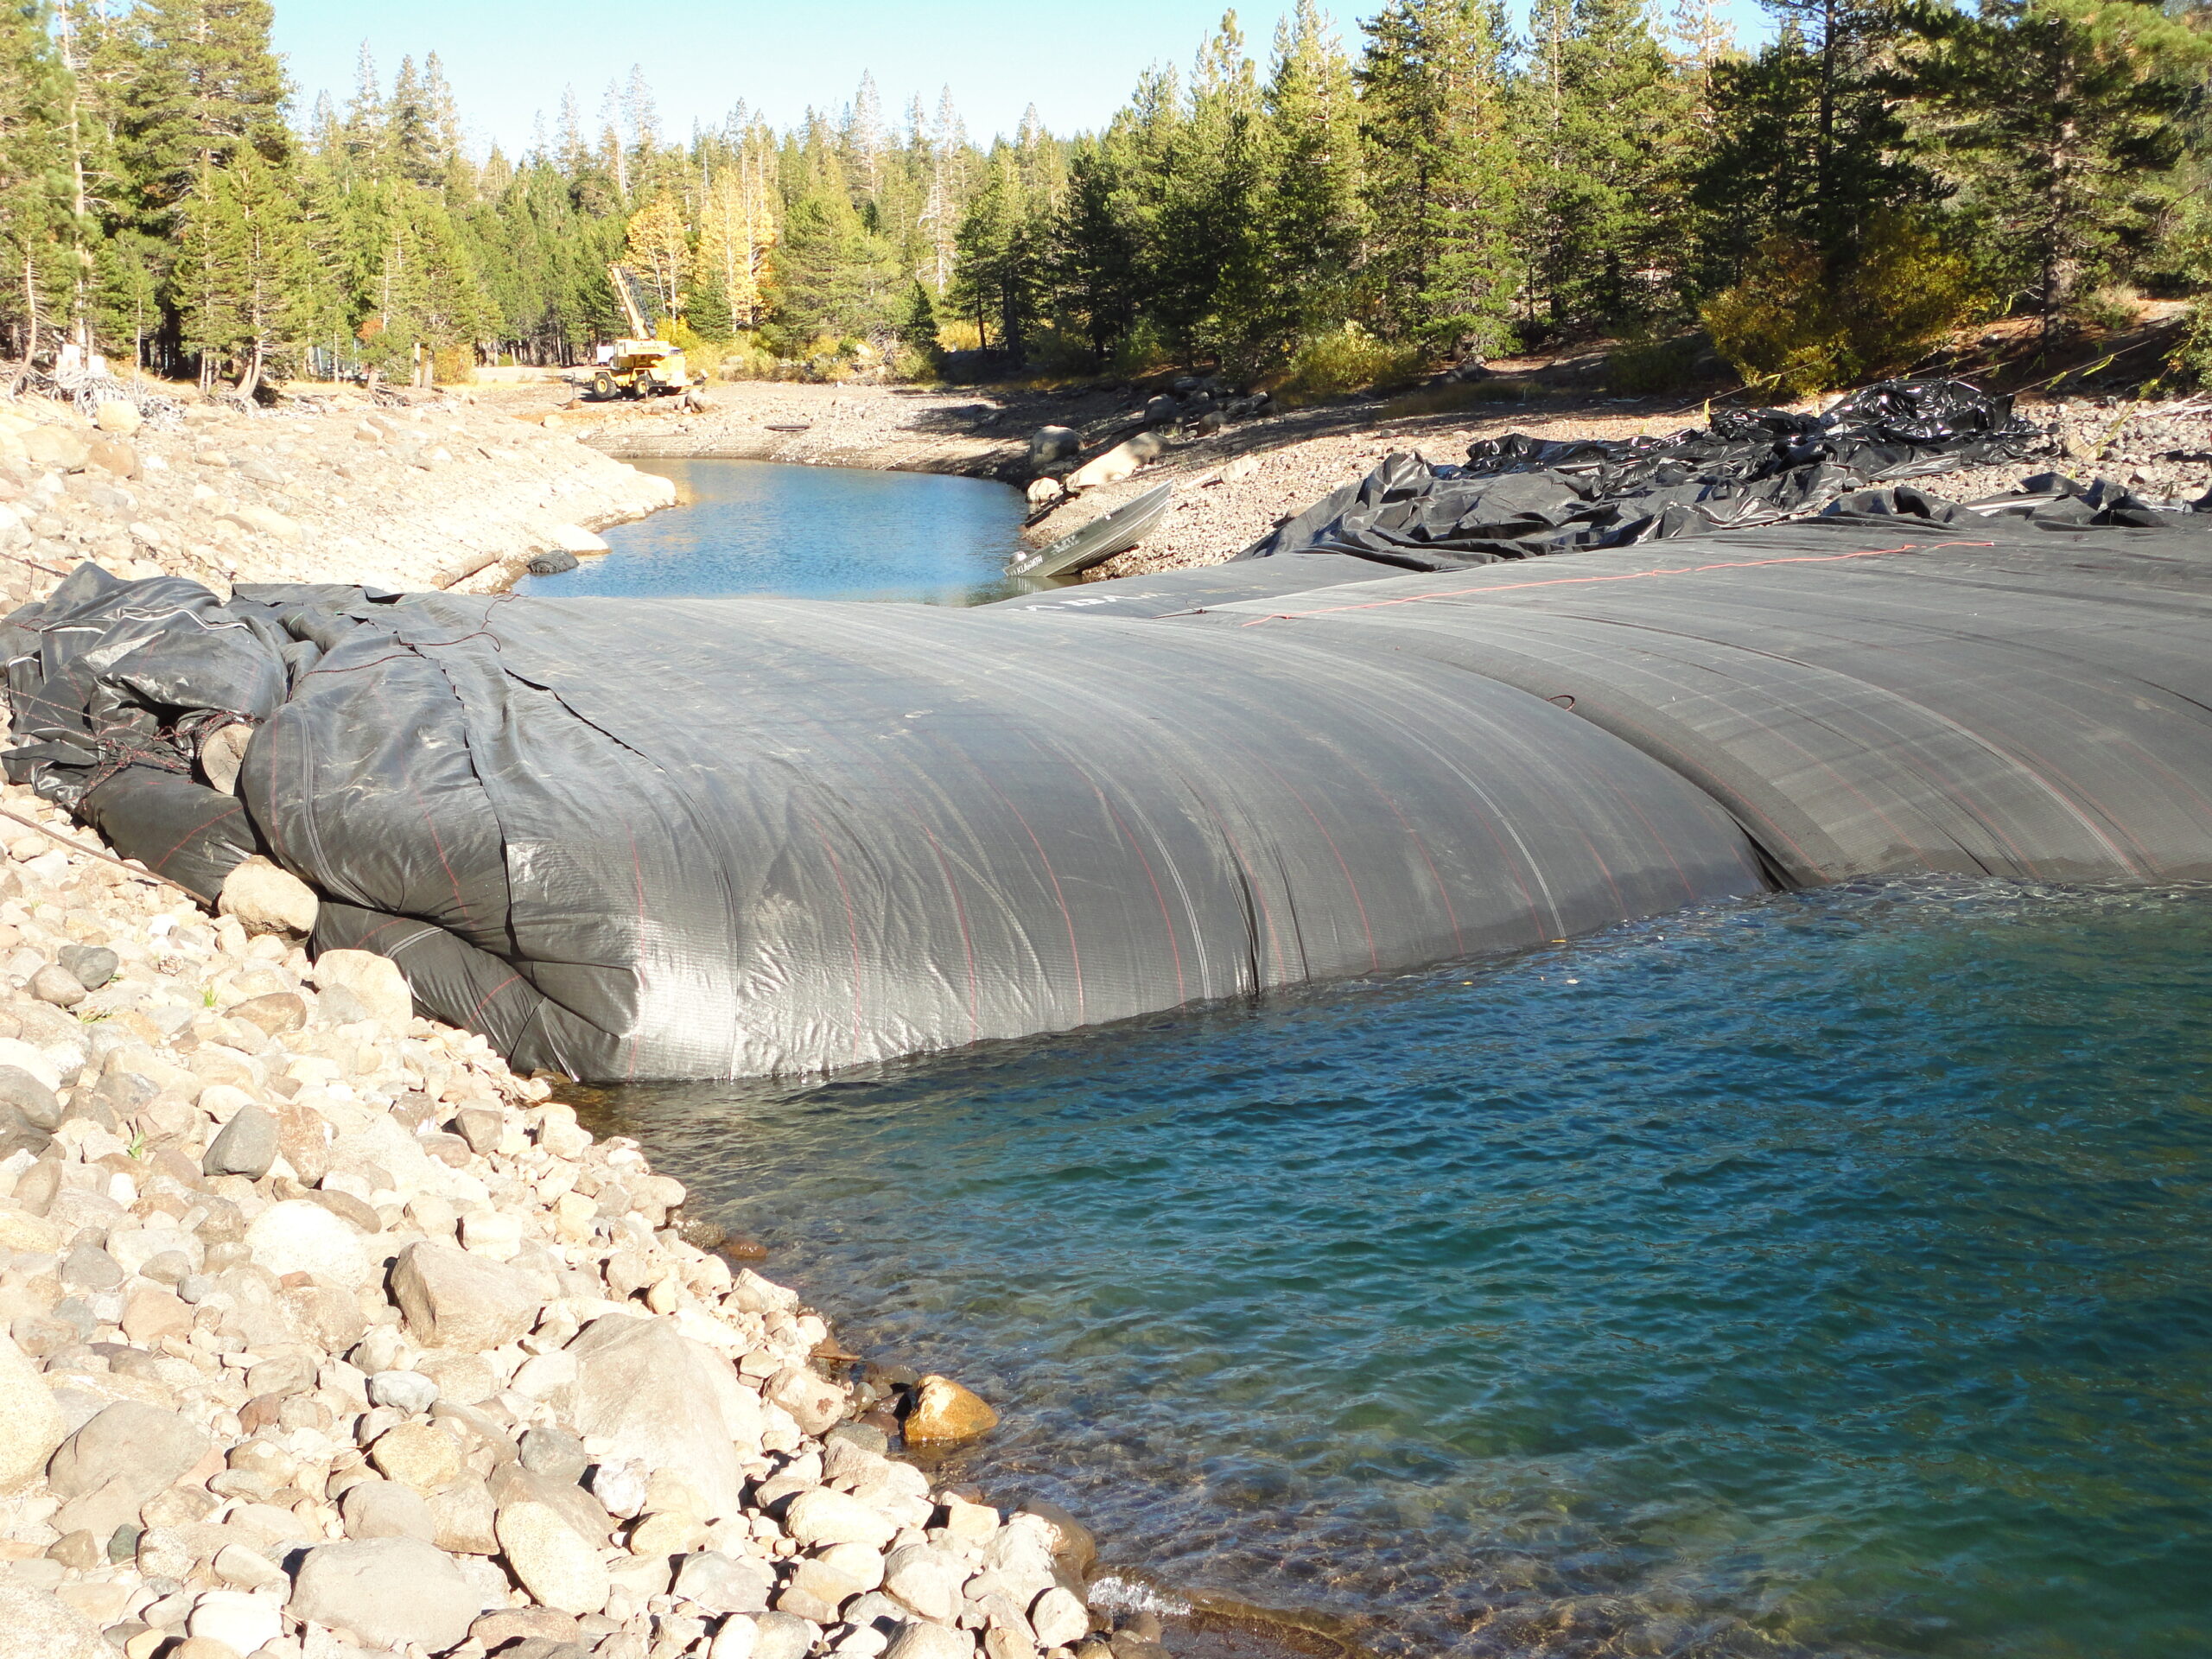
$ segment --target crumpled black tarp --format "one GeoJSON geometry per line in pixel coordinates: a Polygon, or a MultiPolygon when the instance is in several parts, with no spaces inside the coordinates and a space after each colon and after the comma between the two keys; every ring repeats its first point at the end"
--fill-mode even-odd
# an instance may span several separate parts
{"type": "Polygon", "coordinates": [[[1434,465],[1414,454],[1392,454],[1366,479],[1337,491],[1238,555],[1245,560],[1295,552],[1346,553],[1415,570],[1433,570],[1751,527],[1803,518],[1870,484],[2022,459],[2038,429],[2014,416],[2010,400],[1953,380],[1880,382],[1817,416],[1773,410],[1716,412],[1711,425],[1659,439],[1550,441],[1515,434],[1472,444],[1465,466],[1434,465]]]}

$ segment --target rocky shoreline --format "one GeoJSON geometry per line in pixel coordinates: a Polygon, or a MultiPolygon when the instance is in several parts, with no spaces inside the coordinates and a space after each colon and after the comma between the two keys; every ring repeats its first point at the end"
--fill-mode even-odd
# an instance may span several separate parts
{"type": "MultiPolygon", "coordinates": [[[[628,1138],[594,1136],[547,1077],[516,1077],[479,1037],[418,1018],[396,966],[362,951],[305,952],[315,896],[274,866],[250,860],[211,917],[193,896],[105,853],[62,812],[11,784],[0,796],[0,1659],[800,1659],[812,1652],[899,1659],[1142,1659],[1162,1651],[1154,1614],[1093,1611],[1090,1535],[1049,1505],[1003,1511],[890,1453],[957,1444],[988,1430],[992,1409],[950,1379],[860,1365],[791,1291],[760,1277],[628,1138]]],[[[125,575],[182,575],[206,582],[341,580],[385,587],[501,586],[533,556],[672,499],[670,487],[563,436],[454,398],[397,407],[339,395],[267,413],[113,397],[92,419],[37,400],[0,406],[0,588],[12,607],[89,558],[125,575]]]]}

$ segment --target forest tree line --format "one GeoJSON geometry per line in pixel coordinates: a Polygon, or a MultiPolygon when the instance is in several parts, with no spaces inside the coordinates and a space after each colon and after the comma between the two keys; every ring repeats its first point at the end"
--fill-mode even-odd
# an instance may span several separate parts
{"type": "Polygon", "coordinates": [[[850,104],[778,132],[741,105],[718,125],[666,133],[642,69],[609,87],[591,116],[571,91],[521,156],[474,150],[435,55],[383,78],[365,54],[351,97],[299,108],[270,42],[270,0],[0,0],[0,330],[24,363],[71,340],[161,372],[238,383],[300,372],[454,378],[478,362],[574,363],[624,330],[606,267],[626,261],[657,302],[662,332],[759,372],[897,358],[922,372],[950,346],[1055,372],[1205,362],[1356,385],[1400,365],[1465,359],[1557,340],[1676,340],[1703,326],[1745,372],[1795,391],[1904,367],[1943,331],[1978,318],[2028,315],[2050,333],[2119,319],[2138,296],[2193,297],[2212,283],[2212,6],[2139,0],[1764,0],[1777,28],[1756,52],[1738,49],[1712,0],[1683,0],[1662,20],[1642,0],[1531,0],[1524,24],[1498,0],[1387,0],[1347,38],[1308,0],[1259,49],[1229,14],[1185,69],[1156,67],[1100,132],[1054,136],[1030,112],[1014,134],[974,142],[948,95],[891,116],[866,78],[850,104]]]}

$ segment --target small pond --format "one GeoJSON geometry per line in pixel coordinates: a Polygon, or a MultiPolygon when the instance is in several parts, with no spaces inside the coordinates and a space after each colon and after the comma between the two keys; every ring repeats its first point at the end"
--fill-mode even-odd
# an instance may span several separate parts
{"type": "Polygon", "coordinates": [[[754,594],[836,601],[903,601],[948,606],[979,605],[1036,588],[1006,576],[1007,560],[1028,549],[1019,535],[1027,506],[1020,493],[1002,484],[964,477],[728,460],[639,461],[639,468],[672,479],[683,494],[682,505],[604,533],[613,552],[562,575],[523,577],[517,591],[548,597],[685,597],[754,594]]]}

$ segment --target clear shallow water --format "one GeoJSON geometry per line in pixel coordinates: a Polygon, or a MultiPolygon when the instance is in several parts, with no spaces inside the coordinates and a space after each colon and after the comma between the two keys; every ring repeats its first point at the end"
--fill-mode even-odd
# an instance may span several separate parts
{"type": "Polygon", "coordinates": [[[962,1471],[996,1492],[1052,1495],[1100,1527],[1109,1557],[1180,1582],[1351,1618],[1385,1651],[1688,1654],[1889,1653],[2054,1659],[2212,1652],[2212,893],[2037,892],[2013,885],[1873,884],[1686,916],[1539,956],[956,1055],[810,1085],[657,1087],[613,1096],[610,1115],[714,1211],[779,1247],[771,1271],[804,1287],[864,1352],[954,1371],[1006,1408],[1007,1424],[962,1471]]]}
{"type": "Polygon", "coordinates": [[[1003,484],[963,477],[722,460],[645,461],[632,464],[677,481],[684,503],[603,533],[613,552],[558,576],[524,576],[517,591],[554,597],[666,597],[755,594],[824,600],[903,600],[954,606],[983,603],[1035,588],[1006,578],[1007,561],[1028,549],[1018,535],[1027,506],[1020,493],[1003,484]]]}

